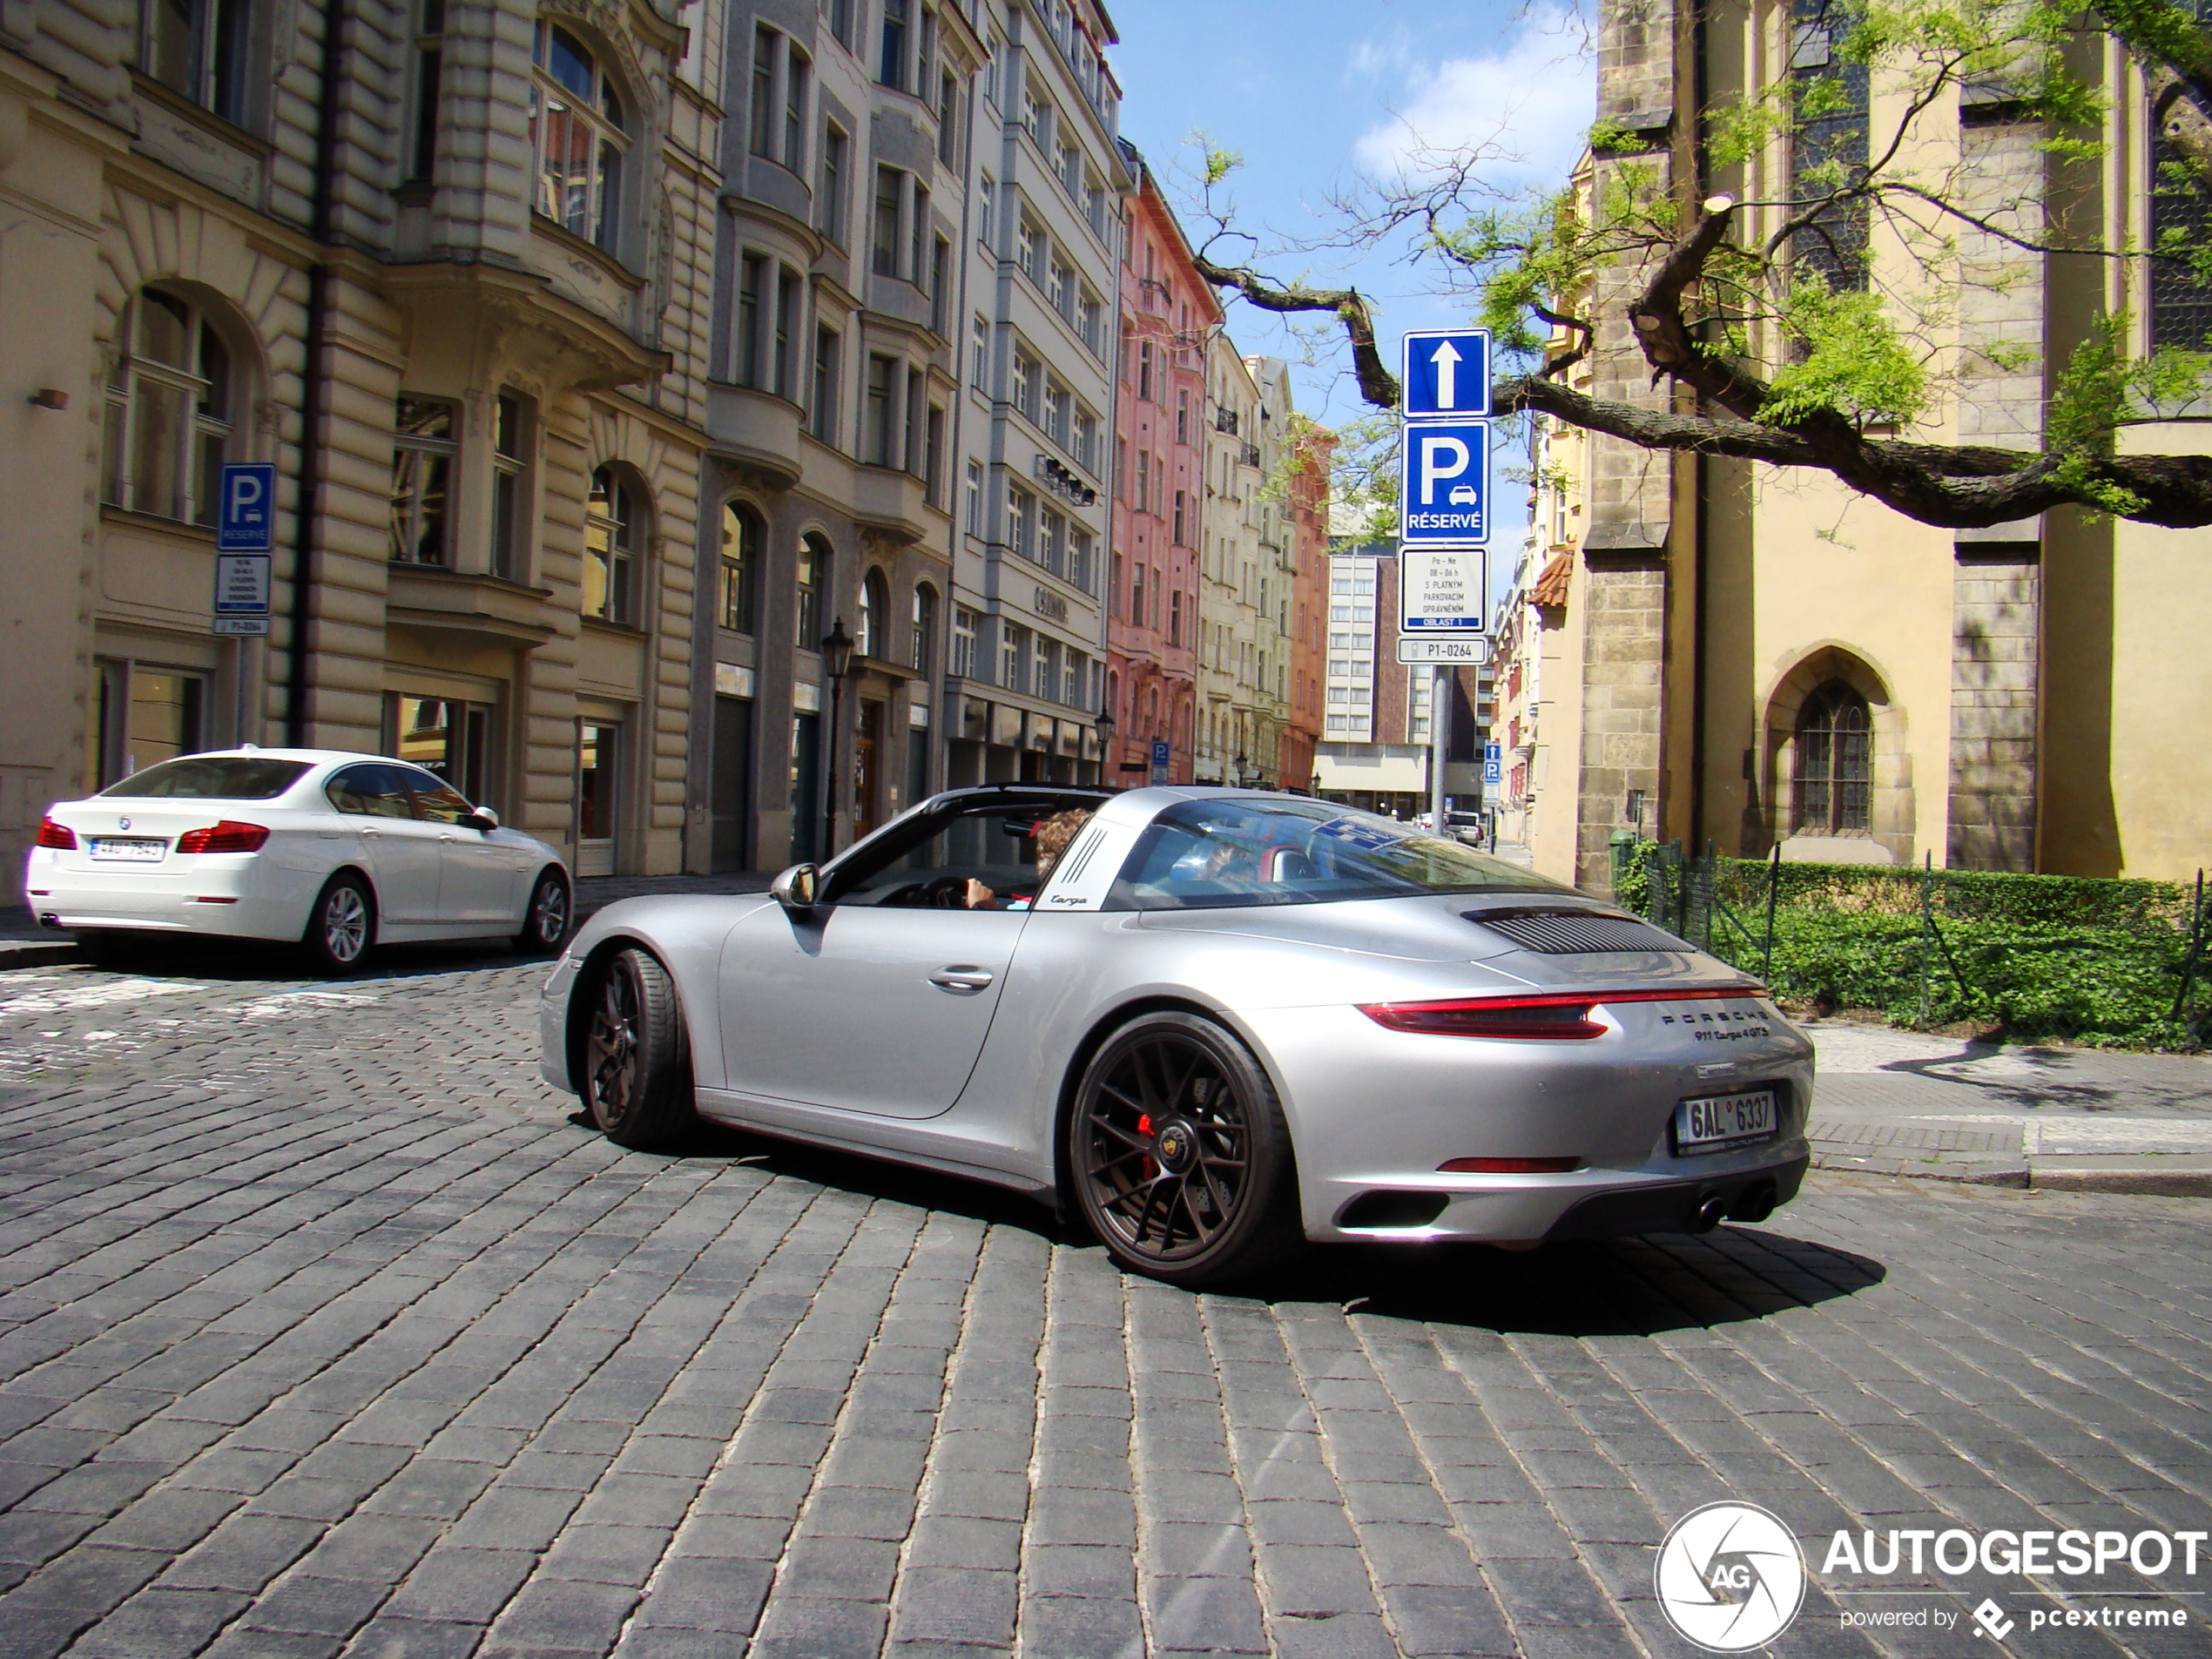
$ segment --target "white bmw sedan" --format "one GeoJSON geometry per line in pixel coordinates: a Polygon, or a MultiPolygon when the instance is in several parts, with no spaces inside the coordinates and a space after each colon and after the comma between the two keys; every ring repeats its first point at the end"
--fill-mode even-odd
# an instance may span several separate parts
{"type": "Polygon", "coordinates": [[[553,847],[508,827],[429,772],[395,759],[342,752],[250,748],[179,757],[142,771],[85,799],[55,805],[42,821],[25,873],[28,902],[44,927],[71,930],[94,951],[110,954],[135,935],[191,934],[300,943],[324,972],[349,970],[377,943],[511,936],[518,948],[543,954],[558,951],[569,931],[572,902],[569,874],[553,847]]]}

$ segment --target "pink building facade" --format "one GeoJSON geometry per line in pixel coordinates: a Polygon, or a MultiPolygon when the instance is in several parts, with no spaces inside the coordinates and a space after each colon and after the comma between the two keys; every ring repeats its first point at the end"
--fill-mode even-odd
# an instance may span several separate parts
{"type": "Polygon", "coordinates": [[[1204,496],[1205,345],[1223,314],[1211,290],[1194,269],[1189,246],[1151,172],[1132,148],[1123,148],[1140,184],[1130,202],[1121,279],[1121,339],[1108,630],[1108,706],[1115,720],[1104,781],[1135,786],[1149,779],[1156,742],[1170,745],[1166,782],[1193,780],[1200,550],[1204,496]]]}

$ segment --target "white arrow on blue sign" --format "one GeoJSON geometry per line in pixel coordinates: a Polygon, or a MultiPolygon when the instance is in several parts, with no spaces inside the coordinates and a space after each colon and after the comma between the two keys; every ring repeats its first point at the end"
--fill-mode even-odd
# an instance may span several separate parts
{"type": "Polygon", "coordinates": [[[1408,421],[1487,415],[1490,415],[1490,334],[1481,329],[1411,331],[1404,336],[1404,415],[1408,421]]]}
{"type": "Polygon", "coordinates": [[[271,463],[226,463],[221,468],[216,543],[218,552],[268,552],[273,546],[275,467],[271,463]]]}
{"type": "Polygon", "coordinates": [[[1474,546],[1487,543],[1488,422],[1481,421],[1406,424],[1401,448],[1401,542],[1413,546],[1474,546]]]}

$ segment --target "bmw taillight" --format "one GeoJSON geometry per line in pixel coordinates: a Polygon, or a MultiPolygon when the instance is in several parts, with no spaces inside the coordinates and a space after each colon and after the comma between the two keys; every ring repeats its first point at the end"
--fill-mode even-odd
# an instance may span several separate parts
{"type": "Polygon", "coordinates": [[[1588,1039],[1603,1035],[1608,1028],[1592,1017],[1598,1006],[1635,1001],[1675,1001],[1715,1000],[1746,1000],[1768,995],[1764,985],[1746,985],[1561,993],[1447,1000],[1409,1003],[1360,1005],[1360,1012],[1389,1028],[1419,1034],[1516,1039],[1588,1039]]]}
{"type": "Polygon", "coordinates": [[[181,853],[229,853],[258,852],[267,840],[270,832],[266,827],[245,822],[225,819],[213,826],[188,831],[179,839],[175,850],[181,853]]]}
{"type": "Polygon", "coordinates": [[[75,833],[69,828],[57,823],[50,817],[44,817],[38,827],[36,841],[37,847],[61,850],[75,850],[78,845],[75,833]]]}

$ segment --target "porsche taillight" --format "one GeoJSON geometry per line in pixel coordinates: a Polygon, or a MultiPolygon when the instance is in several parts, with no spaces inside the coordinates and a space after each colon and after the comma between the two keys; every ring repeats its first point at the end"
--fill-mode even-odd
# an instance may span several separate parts
{"type": "Polygon", "coordinates": [[[79,846],[75,833],[68,827],[57,823],[50,817],[44,817],[38,827],[36,841],[37,847],[61,850],[74,850],[79,846]]]}
{"type": "Polygon", "coordinates": [[[181,853],[229,853],[258,852],[267,840],[270,832],[266,826],[226,819],[213,826],[188,831],[179,839],[175,850],[181,853]]]}
{"type": "Polygon", "coordinates": [[[1361,1013],[1389,1028],[1419,1034],[1512,1039],[1581,1040],[1602,1036],[1609,1028],[1593,1017],[1598,1006],[1627,1002],[1744,1000],[1768,995],[1764,985],[1746,984],[1732,986],[1554,993],[1359,1006],[1361,1013]]]}

